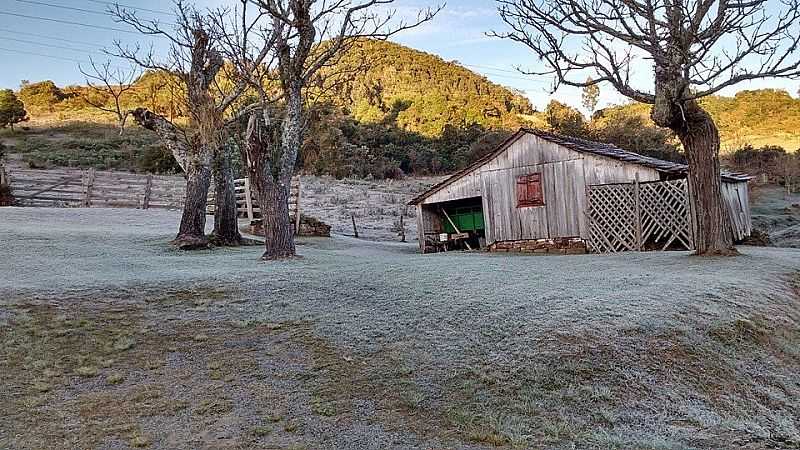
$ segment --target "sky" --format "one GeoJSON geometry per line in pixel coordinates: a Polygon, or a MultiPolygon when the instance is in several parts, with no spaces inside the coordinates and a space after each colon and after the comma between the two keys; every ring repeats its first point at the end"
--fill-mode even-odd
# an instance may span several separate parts
{"type": "MultiPolygon", "coordinates": [[[[104,48],[112,49],[115,39],[127,44],[155,45],[157,49],[164,46],[163,41],[138,35],[123,24],[116,24],[105,12],[109,2],[98,0],[0,0],[0,88],[18,89],[21,80],[36,81],[50,79],[61,85],[81,83],[85,80],[78,69],[79,64],[87,64],[89,57],[102,61],[108,58],[103,52],[104,48]]],[[[499,84],[523,91],[538,109],[543,109],[551,98],[577,107],[581,106],[581,91],[576,88],[563,87],[552,93],[552,78],[523,75],[517,69],[542,69],[531,51],[520,44],[487,36],[488,31],[502,31],[506,28],[498,15],[493,0],[450,0],[443,11],[430,22],[393,38],[396,42],[437,55],[448,61],[455,61],[499,84]]],[[[137,8],[142,17],[169,20],[169,2],[161,0],[119,0],[122,4],[137,8]]],[[[748,83],[724,90],[721,94],[732,95],[739,90],[771,87],[785,89],[795,96],[800,85],[798,81],[772,79],[748,83]]],[[[435,0],[395,0],[399,15],[412,15],[420,8],[440,4],[435,0]]],[[[601,85],[600,107],[627,101],[609,85],[601,85]]],[[[652,75],[648,64],[637,64],[631,77],[646,84],[652,75]]],[[[197,7],[208,7],[226,3],[239,3],[228,0],[195,0],[197,7]]]]}

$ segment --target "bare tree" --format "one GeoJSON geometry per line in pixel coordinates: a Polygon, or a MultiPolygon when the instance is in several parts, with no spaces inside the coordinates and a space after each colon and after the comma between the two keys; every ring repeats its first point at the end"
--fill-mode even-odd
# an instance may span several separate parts
{"type": "Polygon", "coordinates": [[[511,31],[492,34],[527,45],[545,65],[545,70],[524,73],[555,76],[554,90],[561,85],[581,87],[602,82],[610,83],[620,93],[634,100],[652,105],[651,116],[656,124],[674,131],[683,144],[689,164],[689,186],[696,252],[701,255],[720,255],[735,254],[730,227],[720,194],[719,132],[710,115],[702,109],[697,100],[744,81],[772,77],[800,77],[800,59],[796,56],[800,37],[800,0],[763,0],[741,1],[719,0],[496,0],[500,15],[511,31]],[[645,65],[653,68],[653,77],[645,77],[646,82],[637,82],[635,68],[645,65]],[[587,75],[597,75],[590,81],[585,81],[587,75]]]}
{"type": "Polygon", "coordinates": [[[258,94],[259,102],[243,111],[247,121],[244,139],[248,157],[248,170],[262,210],[266,249],[262,259],[269,260],[295,257],[294,229],[289,219],[288,198],[296,161],[306,128],[306,113],[309,97],[329,89],[331,84],[340,83],[348,78],[335,66],[359,39],[385,39],[431,20],[442,8],[420,10],[414,19],[406,21],[398,18],[395,10],[385,9],[395,0],[246,0],[258,8],[261,26],[259,43],[270,50],[270,57],[260,65],[246,64],[249,59],[246,40],[238,45],[240,57],[233,56],[240,74],[258,94]]]}
{"type": "Polygon", "coordinates": [[[90,56],[90,68],[85,69],[79,65],[79,69],[86,78],[86,82],[91,92],[101,97],[95,100],[90,94],[82,97],[85,102],[98,110],[114,114],[116,118],[120,136],[124,133],[126,122],[130,112],[122,107],[122,96],[134,88],[134,84],[141,72],[136,66],[128,69],[113,67],[110,60],[98,65],[90,56]]]}
{"type": "Polygon", "coordinates": [[[213,174],[216,194],[214,240],[217,245],[239,245],[242,241],[238,228],[234,183],[224,117],[225,113],[244,91],[246,84],[222,85],[218,78],[226,63],[219,48],[221,32],[212,17],[220,13],[216,11],[201,13],[181,0],[175,0],[175,23],[172,29],[165,29],[160,22],[140,19],[135,12],[114,4],[109,11],[117,21],[128,24],[143,34],[165,38],[171,43],[167,57],[159,57],[150,49],[144,52],[138,45],[131,48],[118,43],[116,55],[127,59],[146,69],[161,71],[171,75],[168,79],[181,83],[180,90],[186,93],[185,103],[190,122],[188,128],[184,129],[156,113],[142,109],[135,110],[133,117],[140,125],[157,133],[163,143],[172,153],[185,172],[187,180],[186,198],[179,232],[174,242],[183,249],[205,248],[209,243],[204,233],[207,196],[213,174]]]}

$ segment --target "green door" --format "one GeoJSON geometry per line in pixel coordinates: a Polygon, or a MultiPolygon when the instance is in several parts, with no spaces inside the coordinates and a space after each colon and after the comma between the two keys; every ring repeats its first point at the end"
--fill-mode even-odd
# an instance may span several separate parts
{"type": "MultiPolygon", "coordinates": [[[[445,210],[457,227],[460,232],[485,230],[484,218],[481,205],[474,206],[451,208],[445,208],[445,210]]],[[[444,231],[447,233],[456,233],[454,227],[445,218],[444,231]]]]}

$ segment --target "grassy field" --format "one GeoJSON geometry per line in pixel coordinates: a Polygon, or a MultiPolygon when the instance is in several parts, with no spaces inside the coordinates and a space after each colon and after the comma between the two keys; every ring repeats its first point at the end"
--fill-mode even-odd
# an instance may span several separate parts
{"type": "Polygon", "coordinates": [[[113,124],[73,121],[63,122],[38,121],[26,124],[25,128],[17,127],[13,132],[9,129],[0,130],[0,141],[6,153],[34,168],[68,167],[93,168],[104,170],[121,170],[139,172],[175,173],[179,170],[169,155],[161,147],[152,133],[131,124],[122,136],[113,124]]]}
{"type": "Polygon", "coordinates": [[[755,186],[751,195],[753,224],[755,228],[762,230],[768,234],[772,245],[784,247],[800,248],[800,193],[795,192],[788,194],[782,186],[755,186]]]}
{"type": "Polygon", "coordinates": [[[302,241],[300,260],[268,264],[257,262],[260,248],[222,249],[185,254],[168,247],[179,216],[174,212],[87,209],[0,209],[0,272],[0,391],[8,394],[0,405],[0,448],[213,448],[217,449],[528,448],[668,449],[709,448],[800,448],[800,312],[800,251],[743,247],[741,258],[700,260],[683,253],[653,253],[604,256],[518,256],[465,253],[417,255],[413,244],[380,243],[340,237],[302,241]]]}

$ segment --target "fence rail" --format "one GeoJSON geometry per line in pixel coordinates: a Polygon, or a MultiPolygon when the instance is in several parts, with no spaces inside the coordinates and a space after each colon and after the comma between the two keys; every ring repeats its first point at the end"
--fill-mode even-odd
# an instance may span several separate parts
{"type": "MultiPolygon", "coordinates": [[[[8,166],[2,174],[12,188],[16,203],[21,206],[52,207],[98,207],[147,209],[151,208],[178,209],[182,208],[185,196],[186,182],[182,176],[159,175],[61,168],[52,170],[27,169],[22,167],[8,166]]],[[[236,179],[235,184],[238,211],[240,216],[253,220],[261,217],[261,211],[248,179],[236,179]]],[[[299,219],[301,185],[299,177],[294,177],[292,181],[290,193],[289,206],[290,215],[297,223],[299,219]]],[[[214,191],[210,191],[207,213],[214,214],[214,191]]]]}
{"type": "Polygon", "coordinates": [[[39,170],[9,167],[8,174],[16,203],[21,206],[60,207],[107,207],[148,209],[149,208],[165,208],[174,209],[182,207],[185,193],[185,180],[179,176],[158,176],[105,171],[71,169],[39,170]]]}
{"type": "MultiPolygon", "coordinates": [[[[237,210],[240,217],[247,217],[251,222],[256,219],[261,217],[261,209],[254,191],[251,188],[250,182],[248,178],[234,179],[237,204],[237,210]]],[[[295,222],[296,227],[299,227],[300,216],[296,213],[300,210],[301,188],[301,182],[299,177],[293,177],[291,183],[289,200],[288,198],[289,214],[295,222]]],[[[213,216],[215,208],[215,192],[210,190],[207,206],[207,213],[213,216]]]]}

